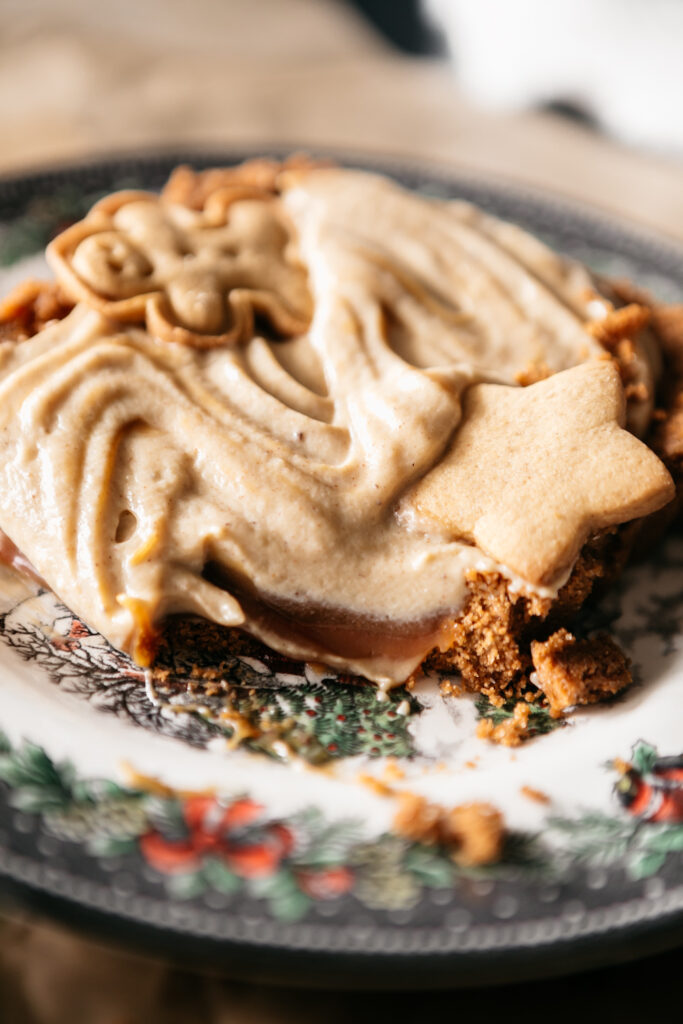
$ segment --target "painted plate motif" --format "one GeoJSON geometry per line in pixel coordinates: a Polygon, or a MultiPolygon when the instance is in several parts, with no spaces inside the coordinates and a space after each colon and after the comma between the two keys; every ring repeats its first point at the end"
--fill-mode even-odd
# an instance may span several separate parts
{"type": "MultiPolygon", "coordinates": [[[[477,719],[503,720],[510,712],[473,698],[448,696],[439,678],[422,679],[411,692],[399,687],[381,702],[374,687],[278,656],[252,641],[238,641],[227,651],[207,632],[198,655],[190,628],[169,639],[163,651],[164,671],[149,679],[47,593],[0,574],[0,872],[12,894],[131,943],[261,976],[419,986],[462,983],[561,970],[683,940],[683,538],[673,536],[647,562],[628,570],[620,589],[592,611],[595,626],[607,624],[634,662],[636,682],[622,698],[559,723],[538,711],[535,738],[514,751],[475,738],[477,719]],[[490,800],[503,811],[510,831],[501,863],[476,870],[457,865],[445,850],[402,839],[390,831],[395,802],[380,793],[387,779],[447,806],[473,800],[490,800]],[[195,686],[198,660],[231,685],[212,692],[195,686]]],[[[556,247],[612,275],[630,277],[665,300],[683,300],[683,254],[672,245],[615,224],[600,215],[521,190],[405,166],[384,166],[379,169],[431,194],[468,198],[539,233],[556,247]]],[[[158,187],[182,155],[101,163],[0,182],[0,293],[24,277],[46,273],[40,252],[50,237],[114,187],[158,187]]],[[[245,154],[192,156],[195,166],[231,162],[245,154]]]]}

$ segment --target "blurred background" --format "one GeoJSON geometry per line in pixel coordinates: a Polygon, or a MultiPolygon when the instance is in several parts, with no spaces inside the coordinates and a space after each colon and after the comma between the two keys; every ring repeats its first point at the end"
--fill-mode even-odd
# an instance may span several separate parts
{"type": "MultiPolygon", "coordinates": [[[[115,150],[286,146],[399,156],[509,179],[577,198],[683,240],[683,0],[109,0],[0,0],[0,174],[92,157],[115,150]]],[[[6,1024],[157,1024],[371,1020],[453,1012],[453,996],[345,996],[269,991],[195,976],[101,949],[54,926],[19,918],[0,924],[0,1022],[6,1024]]],[[[459,1012],[490,1020],[504,1007],[509,1020],[545,1020],[550,1004],[557,1021],[571,1020],[588,1008],[588,1019],[633,1021],[653,1011],[652,999],[677,1001],[676,953],[633,967],[616,968],[563,983],[561,1006],[555,981],[500,991],[485,999],[480,992],[458,995],[459,1012]]]]}
{"type": "Polygon", "coordinates": [[[683,61],[683,4],[678,0],[341,0],[123,0],[95,3],[90,0],[0,0],[0,171],[88,156],[107,150],[174,145],[286,144],[401,153],[410,157],[450,162],[586,198],[664,230],[683,235],[683,196],[680,159],[683,152],[683,61]]]}

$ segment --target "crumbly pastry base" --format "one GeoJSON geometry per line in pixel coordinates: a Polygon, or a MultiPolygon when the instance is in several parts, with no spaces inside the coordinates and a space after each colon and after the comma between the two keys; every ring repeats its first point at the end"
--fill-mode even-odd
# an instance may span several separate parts
{"type": "MultiPolygon", "coordinates": [[[[591,539],[584,547],[569,579],[555,600],[534,598],[512,593],[506,580],[499,575],[473,574],[469,581],[470,595],[462,613],[454,622],[454,643],[446,652],[433,652],[424,664],[427,669],[443,672],[457,670],[467,688],[476,692],[482,692],[496,700],[522,697],[528,688],[532,664],[531,646],[534,642],[545,641],[561,627],[573,622],[588,599],[597,596],[618,577],[629,556],[638,528],[634,523],[591,539]]],[[[578,691],[575,699],[566,705],[585,703],[578,691]]],[[[627,685],[631,676],[625,672],[622,685],[627,685]]]]}

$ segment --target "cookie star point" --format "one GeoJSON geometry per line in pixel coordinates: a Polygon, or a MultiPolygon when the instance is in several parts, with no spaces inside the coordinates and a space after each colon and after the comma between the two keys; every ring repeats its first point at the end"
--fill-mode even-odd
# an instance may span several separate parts
{"type": "Polygon", "coordinates": [[[674,485],[664,465],[648,447],[624,429],[624,397],[618,371],[614,363],[596,360],[583,364],[525,388],[488,384],[472,385],[464,396],[462,421],[444,458],[412,491],[408,499],[421,515],[439,522],[454,539],[464,539],[532,585],[550,585],[568,571],[591,533],[654,512],[674,497],[674,485]]]}

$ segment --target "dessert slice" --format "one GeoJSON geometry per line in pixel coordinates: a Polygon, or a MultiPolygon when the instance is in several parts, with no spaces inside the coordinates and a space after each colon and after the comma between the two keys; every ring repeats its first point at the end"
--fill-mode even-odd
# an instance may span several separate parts
{"type": "Polygon", "coordinates": [[[667,469],[643,440],[651,423],[661,353],[646,305],[622,305],[617,293],[522,232],[469,206],[417,196],[376,175],[300,164],[283,168],[266,163],[196,174],[181,169],[161,194],[123,193],[107,198],[48,247],[58,284],[14,295],[0,313],[0,521],[6,555],[24,558],[69,607],[143,665],[152,664],[163,625],[174,615],[191,615],[246,632],[287,655],[328,663],[390,687],[424,665],[459,670],[469,686],[514,694],[528,686],[533,642],[568,624],[597,581],[617,575],[639,520],[671,502],[675,489],[667,469]],[[52,323],[40,315],[50,293],[57,296],[52,323]]]}

